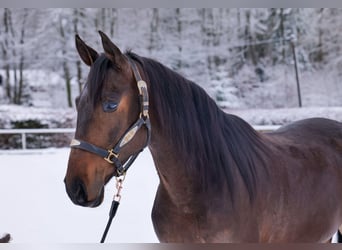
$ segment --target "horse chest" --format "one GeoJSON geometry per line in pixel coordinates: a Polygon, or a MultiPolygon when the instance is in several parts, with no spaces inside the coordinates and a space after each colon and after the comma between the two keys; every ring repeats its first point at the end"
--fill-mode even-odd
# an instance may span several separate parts
{"type": "Polygon", "coordinates": [[[193,209],[187,205],[174,204],[170,199],[166,192],[163,188],[159,187],[154,203],[152,214],[152,218],[154,229],[158,238],[162,242],[205,242],[201,230],[201,226],[203,218],[201,216],[197,216],[193,209]]]}
{"type": "Polygon", "coordinates": [[[207,208],[198,209],[198,206],[174,204],[169,198],[166,191],[159,187],[152,211],[152,219],[155,232],[160,242],[206,243],[215,242],[233,242],[240,241],[233,236],[235,235],[228,212],[220,215],[207,208]]]}
{"type": "Polygon", "coordinates": [[[228,219],[224,216],[210,215],[202,217],[189,212],[189,208],[185,207],[180,210],[176,210],[175,208],[163,206],[159,206],[155,204],[152,215],[152,218],[155,231],[160,242],[196,243],[221,243],[244,242],[254,242],[258,241],[258,236],[257,231],[253,223],[239,227],[237,227],[235,223],[230,223],[231,220],[228,219]]]}
{"type": "Polygon", "coordinates": [[[155,231],[159,240],[162,242],[205,242],[205,239],[201,236],[200,223],[199,219],[191,212],[189,207],[185,206],[180,209],[165,203],[161,203],[155,202],[155,204],[152,213],[152,219],[155,231]]]}

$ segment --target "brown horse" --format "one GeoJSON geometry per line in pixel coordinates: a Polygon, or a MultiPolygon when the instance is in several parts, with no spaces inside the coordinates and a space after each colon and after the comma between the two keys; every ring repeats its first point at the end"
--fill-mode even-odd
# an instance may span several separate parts
{"type": "Polygon", "coordinates": [[[342,123],[331,120],[316,118],[298,121],[271,133],[259,133],[239,117],[224,113],[206,93],[203,89],[156,61],[129,52],[122,54],[106,35],[100,32],[105,53],[100,55],[76,36],[76,46],[82,60],[91,68],[86,85],[77,101],[77,127],[71,151],[65,180],[67,193],[73,202],[78,205],[94,207],[102,203],[105,184],[113,177],[124,173],[141,150],[147,145],[152,155],[160,181],[152,213],[154,229],[161,242],[324,242],[331,238],[342,223],[342,123]]]}

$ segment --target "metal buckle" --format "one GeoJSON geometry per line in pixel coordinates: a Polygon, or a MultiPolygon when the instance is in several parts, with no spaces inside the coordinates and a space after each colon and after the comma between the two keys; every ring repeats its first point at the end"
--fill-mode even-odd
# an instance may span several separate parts
{"type": "Polygon", "coordinates": [[[118,158],[119,156],[119,154],[114,153],[113,149],[107,150],[108,151],[108,155],[103,159],[106,160],[108,163],[113,164],[115,163],[112,161],[113,157],[118,158]]]}
{"type": "Polygon", "coordinates": [[[144,120],[145,122],[149,119],[149,115],[148,110],[143,110],[145,111],[141,112],[139,118],[144,120]]]}
{"type": "Polygon", "coordinates": [[[140,95],[144,95],[143,89],[145,89],[146,92],[147,90],[147,85],[145,81],[141,80],[137,82],[137,84],[139,91],[140,95]]]}

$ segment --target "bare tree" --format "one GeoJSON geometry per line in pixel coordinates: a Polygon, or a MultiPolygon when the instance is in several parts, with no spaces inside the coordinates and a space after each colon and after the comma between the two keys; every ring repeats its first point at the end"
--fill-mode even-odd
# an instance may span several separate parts
{"type": "Polygon", "coordinates": [[[59,21],[59,30],[61,38],[61,46],[63,58],[62,59],[63,70],[64,74],[64,78],[66,86],[67,100],[69,108],[70,107],[72,107],[72,103],[71,84],[71,78],[69,64],[67,60],[66,54],[68,49],[66,41],[67,39],[65,32],[65,28],[66,26],[65,21],[67,20],[62,17],[64,16],[60,16],[59,21]]]}

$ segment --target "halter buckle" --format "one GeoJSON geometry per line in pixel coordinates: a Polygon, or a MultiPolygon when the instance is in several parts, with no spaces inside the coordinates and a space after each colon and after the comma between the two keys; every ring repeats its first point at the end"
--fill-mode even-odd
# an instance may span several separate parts
{"type": "Polygon", "coordinates": [[[146,93],[147,89],[147,85],[145,81],[143,80],[139,80],[137,83],[137,85],[139,92],[140,95],[144,95],[146,93]]]}
{"type": "Polygon", "coordinates": [[[145,81],[144,80],[140,80],[137,82],[137,86],[139,91],[141,108],[140,118],[142,118],[145,120],[149,118],[148,109],[149,109],[149,105],[148,94],[147,85],[145,81]]]}
{"type": "Polygon", "coordinates": [[[145,111],[144,109],[144,111],[140,113],[139,118],[144,120],[145,122],[149,119],[149,115],[148,110],[145,111]]]}
{"type": "Polygon", "coordinates": [[[112,150],[114,149],[109,149],[108,151],[107,149],[108,153],[108,154],[105,158],[104,156],[104,161],[105,159],[108,163],[113,164],[114,164],[114,161],[112,160],[114,157],[117,158],[119,157],[119,154],[117,154],[112,150]]]}

